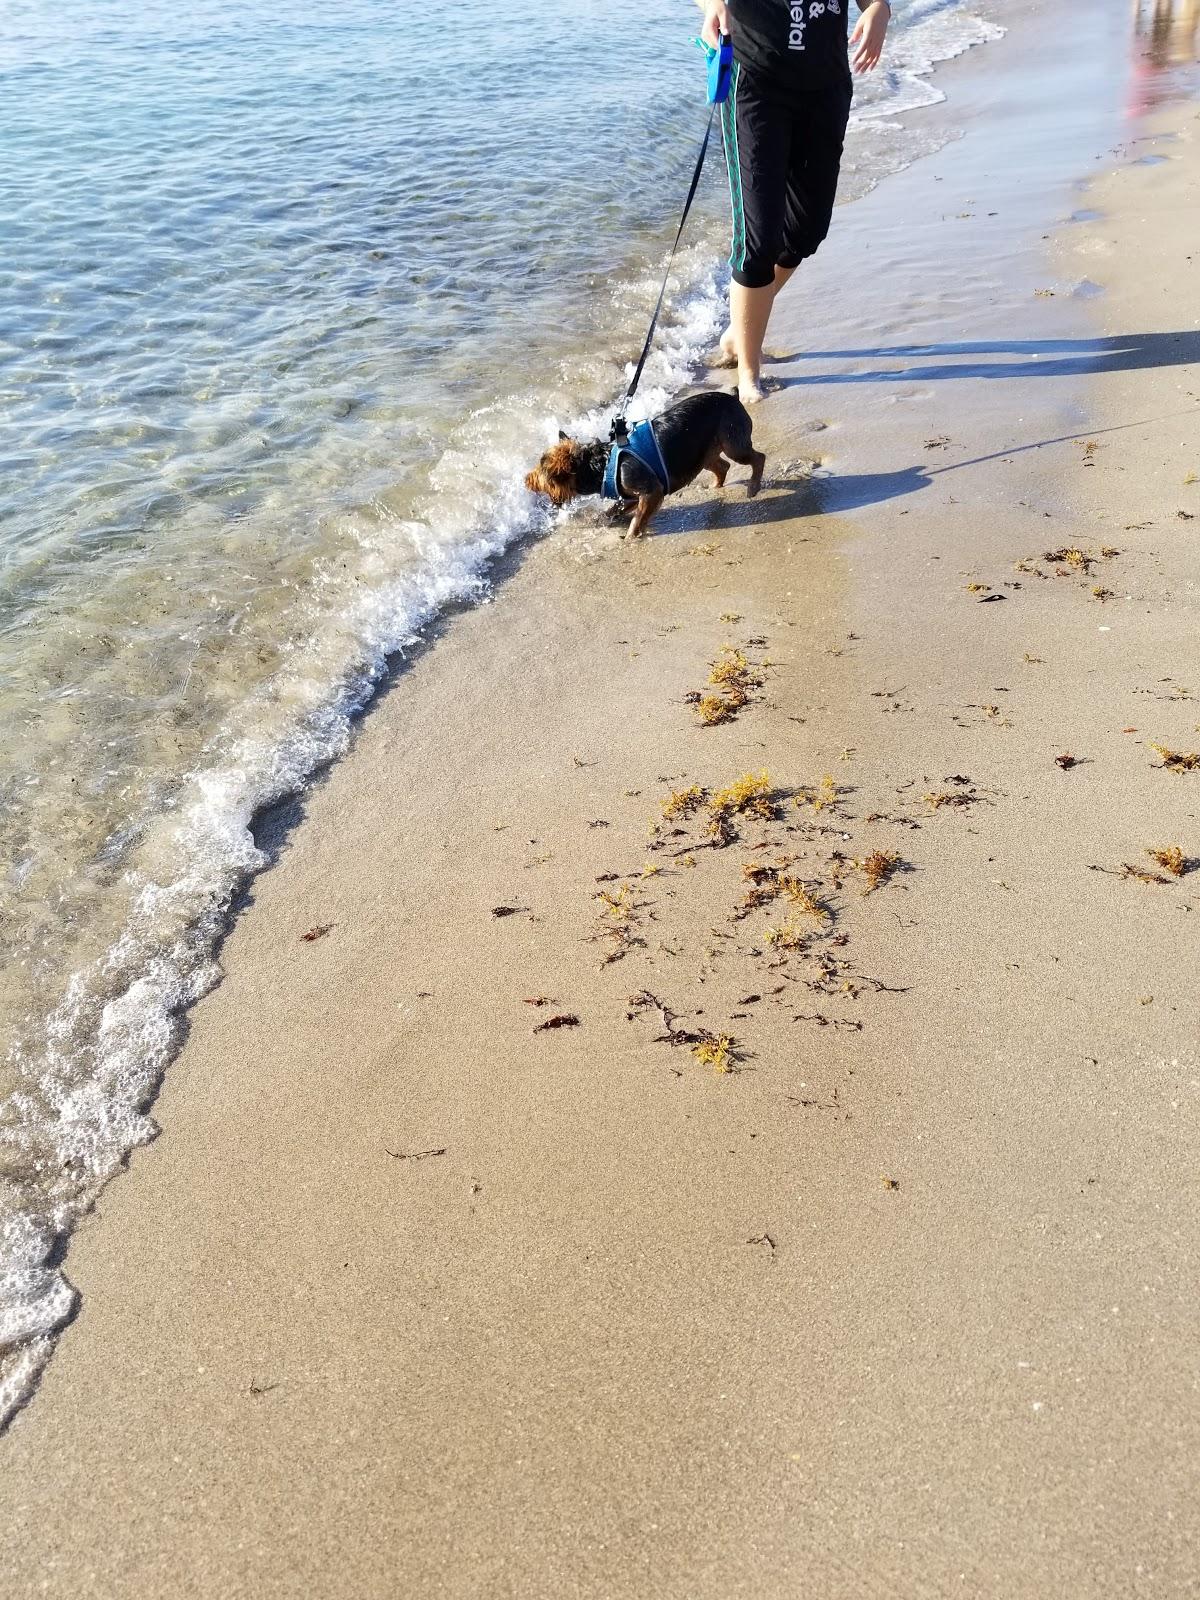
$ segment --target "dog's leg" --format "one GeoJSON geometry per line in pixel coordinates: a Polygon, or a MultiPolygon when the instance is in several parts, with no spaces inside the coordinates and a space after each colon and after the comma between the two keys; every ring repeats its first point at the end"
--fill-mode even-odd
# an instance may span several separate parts
{"type": "Polygon", "coordinates": [[[719,442],[720,449],[736,463],[750,465],[752,470],[747,487],[748,497],[753,498],[760,491],[766,459],[765,455],[754,448],[752,441],[752,422],[744,407],[736,407],[723,428],[719,442]]]}
{"type": "Polygon", "coordinates": [[[751,467],[751,475],[747,485],[747,497],[752,498],[757,495],[761,487],[766,458],[764,454],[750,447],[744,450],[736,450],[726,444],[725,449],[738,464],[745,464],[751,467]]]}
{"type": "Polygon", "coordinates": [[[725,485],[729,464],[724,458],[718,445],[714,445],[706,457],[704,466],[714,474],[716,488],[721,488],[725,485]]]}
{"type": "Polygon", "coordinates": [[[661,490],[639,496],[636,509],[628,530],[628,537],[641,537],[650,520],[660,507],[665,496],[661,490]]]}
{"type": "Polygon", "coordinates": [[[608,510],[607,515],[610,522],[616,523],[621,521],[631,513],[636,503],[634,500],[621,499],[612,503],[608,510]]]}

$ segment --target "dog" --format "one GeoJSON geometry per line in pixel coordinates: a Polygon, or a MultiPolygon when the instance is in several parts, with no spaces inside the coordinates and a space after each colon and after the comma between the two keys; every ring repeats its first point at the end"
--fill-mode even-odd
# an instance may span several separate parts
{"type": "MultiPolygon", "coordinates": [[[[627,535],[640,537],[666,496],[685,487],[706,468],[713,473],[716,487],[723,487],[731,462],[751,466],[746,494],[753,498],[760,490],[766,457],[753,446],[751,417],[735,392],[706,391],[680,399],[653,420],[653,429],[667,482],[637,455],[627,451],[620,459],[617,477],[618,513],[633,512],[627,535]]],[[[603,441],[581,443],[560,432],[558,442],[544,453],[537,466],[524,478],[527,489],[545,495],[560,508],[579,496],[601,494],[611,446],[603,441]]]]}

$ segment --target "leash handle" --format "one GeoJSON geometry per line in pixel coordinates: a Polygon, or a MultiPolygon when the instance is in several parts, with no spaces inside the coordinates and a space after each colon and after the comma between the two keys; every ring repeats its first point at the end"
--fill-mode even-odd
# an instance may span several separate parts
{"type": "Polygon", "coordinates": [[[625,413],[637,390],[651,349],[659,317],[663,306],[670,273],[698,187],[710,140],[718,101],[710,104],[709,117],[677,231],[669,255],[666,269],[646,339],[632,379],[620,407],[619,414],[614,420],[612,438],[625,437],[625,413]],[[616,431],[619,424],[622,432],[619,437],[616,431]]]}
{"type": "Polygon", "coordinates": [[[732,37],[728,34],[722,32],[719,36],[718,48],[714,50],[706,47],[708,62],[708,102],[714,105],[723,103],[728,97],[732,81],[733,55],[732,37]]]}

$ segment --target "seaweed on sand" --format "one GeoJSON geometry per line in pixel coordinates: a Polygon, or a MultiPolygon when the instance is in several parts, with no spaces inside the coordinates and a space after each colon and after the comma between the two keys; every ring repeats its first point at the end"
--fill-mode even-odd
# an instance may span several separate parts
{"type": "Polygon", "coordinates": [[[1172,879],[1124,861],[1119,868],[1110,868],[1092,864],[1089,869],[1094,871],[1128,880],[1136,880],[1146,884],[1166,885],[1170,883],[1172,879]]]}
{"type": "Polygon", "coordinates": [[[747,773],[730,785],[716,792],[711,801],[711,807],[714,811],[723,810],[738,814],[755,816],[767,820],[773,820],[779,815],[778,806],[771,796],[769,774],[765,769],[756,774],[747,773]]]}
{"type": "Polygon", "coordinates": [[[718,1035],[705,1031],[699,1039],[691,1046],[693,1057],[702,1064],[711,1066],[719,1073],[729,1073],[733,1071],[737,1060],[736,1043],[732,1036],[722,1033],[718,1035]]]}
{"type": "Polygon", "coordinates": [[[743,864],[741,869],[743,880],[749,885],[733,913],[733,920],[742,920],[753,911],[772,903],[785,889],[790,882],[786,875],[786,870],[796,858],[786,855],[773,863],[754,861],[743,864]]]}
{"type": "Polygon", "coordinates": [[[740,710],[748,703],[753,692],[762,686],[764,679],[761,669],[750,661],[740,648],[728,644],[723,646],[717,658],[711,665],[708,682],[717,692],[699,696],[696,701],[698,713],[704,726],[714,726],[734,719],[740,710]]]}
{"type": "Polygon", "coordinates": [[[836,807],[840,791],[832,775],[826,773],[816,787],[803,787],[796,792],[795,801],[798,806],[807,806],[817,813],[836,807]]]}
{"type": "Polygon", "coordinates": [[[1042,559],[1049,563],[1068,569],[1072,568],[1077,572],[1088,574],[1095,563],[1095,557],[1076,547],[1061,547],[1054,550],[1044,552],[1042,559]]]}
{"type": "Polygon", "coordinates": [[[728,695],[710,694],[701,696],[696,703],[697,711],[703,726],[717,726],[735,719],[738,712],[747,702],[748,697],[740,690],[733,690],[728,695]]]}
{"type": "Polygon", "coordinates": [[[761,670],[752,664],[740,648],[728,644],[723,646],[711,668],[709,678],[711,684],[726,689],[737,687],[748,691],[761,686],[764,680],[761,670]]]}
{"type": "MultiPolygon", "coordinates": [[[[772,865],[755,863],[744,865],[742,871],[750,885],[733,914],[735,920],[741,920],[752,911],[767,905],[783,895],[795,909],[789,914],[788,923],[798,925],[798,919],[805,915],[827,922],[832,921],[833,913],[804,880],[786,870],[789,858],[780,864],[772,865]]],[[[768,944],[783,940],[783,948],[798,948],[799,945],[788,942],[778,929],[765,935],[768,944]]]]}
{"type": "Polygon", "coordinates": [[[862,1020],[830,1017],[822,1013],[800,1013],[793,1016],[792,1021],[810,1021],[823,1028],[830,1027],[837,1031],[863,1032],[864,1025],[862,1020]]]}
{"type": "Polygon", "coordinates": [[[773,865],[768,863],[756,862],[744,863],[742,867],[743,878],[752,885],[759,886],[776,883],[782,866],[789,864],[793,858],[788,857],[784,862],[773,865]]]}
{"type": "Polygon", "coordinates": [[[635,919],[639,906],[629,885],[625,883],[617,894],[603,889],[593,897],[601,905],[596,927],[591,937],[596,942],[606,943],[609,947],[601,966],[606,966],[624,958],[633,948],[646,942],[638,935],[635,919]]]}
{"type": "Polygon", "coordinates": [[[862,872],[866,881],[866,887],[863,891],[864,897],[883,886],[900,866],[900,858],[897,852],[878,849],[873,849],[861,861],[855,863],[862,872]]]}
{"type": "Polygon", "coordinates": [[[1175,751],[1160,744],[1151,742],[1150,748],[1160,756],[1162,767],[1179,772],[1200,770],[1200,752],[1187,752],[1175,751]]]}
{"type": "Polygon", "coordinates": [[[580,1026],[580,1020],[578,1016],[572,1013],[555,1014],[533,1028],[535,1033],[556,1030],[564,1028],[580,1026]]]}
{"type": "Polygon", "coordinates": [[[672,791],[661,807],[663,820],[672,821],[688,818],[705,803],[709,792],[698,785],[693,785],[685,790],[672,791]]]}
{"type": "Polygon", "coordinates": [[[1167,847],[1149,848],[1146,853],[1160,866],[1176,878],[1180,878],[1190,871],[1194,865],[1184,854],[1180,846],[1172,845],[1167,847]]]}
{"type": "Polygon", "coordinates": [[[813,892],[809,885],[799,878],[790,875],[781,877],[780,888],[796,909],[794,915],[809,915],[821,921],[831,921],[833,914],[829,907],[813,892]]]}
{"type": "Polygon", "coordinates": [[[778,880],[768,878],[761,882],[753,884],[746,892],[733,913],[734,920],[741,920],[755,910],[771,903],[780,893],[778,880]]]}
{"type": "Polygon", "coordinates": [[[936,790],[925,793],[921,799],[935,812],[944,808],[957,808],[966,809],[972,805],[985,802],[986,796],[978,791],[968,775],[960,774],[951,774],[943,780],[945,784],[955,786],[942,790],[936,790]]]}
{"type": "Polygon", "coordinates": [[[792,914],[779,926],[768,929],[764,937],[764,942],[774,950],[791,953],[803,952],[817,931],[802,922],[799,914],[792,914]]]}
{"type": "Polygon", "coordinates": [[[713,840],[721,844],[729,843],[736,836],[735,817],[749,817],[764,821],[776,820],[779,816],[779,805],[772,794],[769,773],[764,770],[757,774],[748,773],[714,794],[709,802],[710,818],[708,831],[713,840]]]}
{"type": "Polygon", "coordinates": [[[705,1028],[691,1029],[680,1025],[678,1016],[662,1001],[648,990],[643,990],[629,998],[627,1016],[630,1021],[645,1011],[658,1012],[664,1031],[654,1042],[664,1042],[677,1047],[686,1045],[697,1060],[723,1073],[733,1072],[742,1056],[734,1036],[723,1033],[716,1034],[705,1028]]]}

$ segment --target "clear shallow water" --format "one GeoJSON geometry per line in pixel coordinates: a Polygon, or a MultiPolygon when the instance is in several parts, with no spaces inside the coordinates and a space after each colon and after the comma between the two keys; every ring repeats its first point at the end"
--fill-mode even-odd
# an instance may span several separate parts
{"type": "MultiPolygon", "coordinates": [[[[0,1420],[28,1389],[74,1299],[50,1252],[129,1149],[153,1134],[147,1111],[184,1006],[215,979],[212,953],[236,884],[261,863],[249,829],[253,813],[344,748],[350,722],[395,653],[448,601],[483,595],[487,559],[538,522],[520,477],[559,422],[599,430],[640,338],[705,115],[688,0],[544,0],[505,7],[501,46],[490,0],[426,11],[414,34],[392,0],[345,0],[315,23],[298,4],[197,0],[186,8],[119,0],[8,0],[0,25],[0,825],[4,960],[0,995],[0,1420]]],[[[895,114],[939,97],[928,76],[935,63],[995,33],[954,4],[916,2],[894,26],[888,68],[860,88],[843,192],[850,196],[947,134],[906,134],[895,114]]],[[[719,157],[711,166],[642,399],[651,408],[682,385],[718,330],[727,199],[719,157]]]]}

